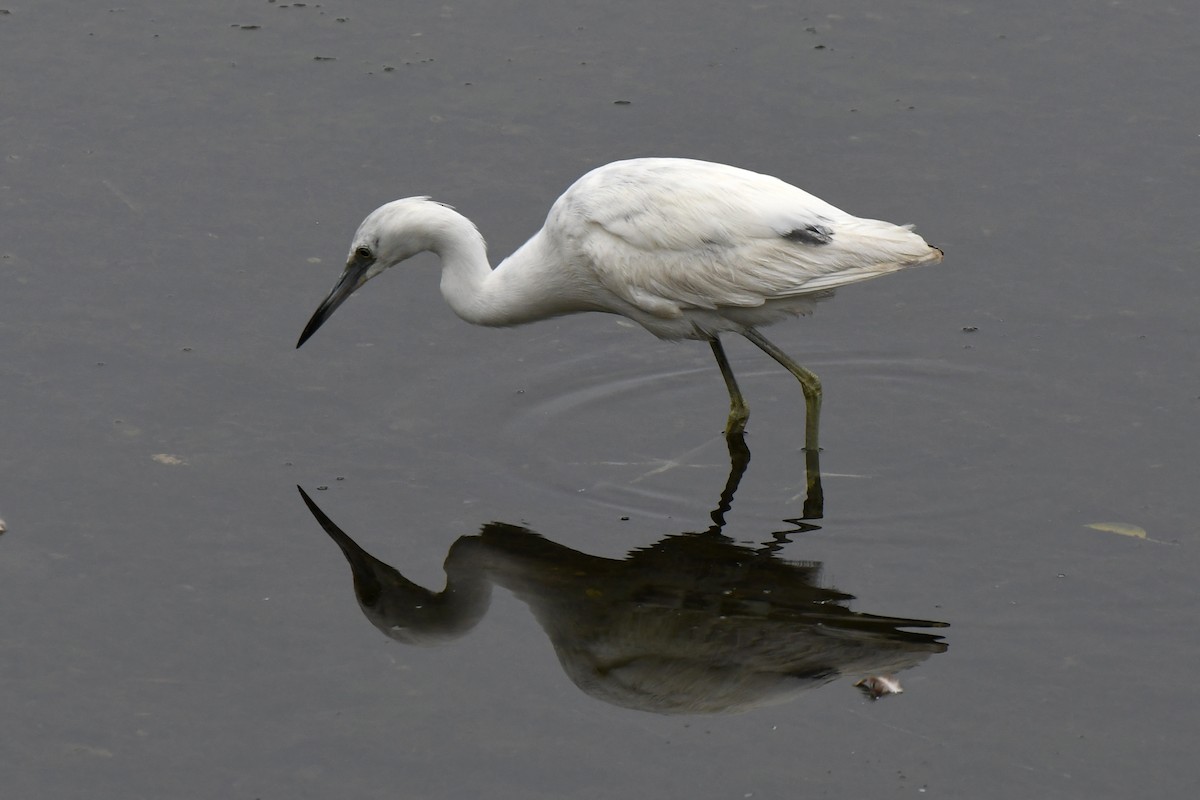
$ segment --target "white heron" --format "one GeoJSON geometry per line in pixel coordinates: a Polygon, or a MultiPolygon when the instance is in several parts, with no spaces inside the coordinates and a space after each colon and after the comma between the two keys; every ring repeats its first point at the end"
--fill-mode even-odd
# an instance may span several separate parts
{"type": "Polygon", "coordinates": [[[354,291],[385,270],[423,251],[433,251],[442,261],[441,292],[452,310],[467,322],[488,326],[512,326],[567,314],[594,311],[624,315],[660,338],[701,340],[709,342],[731,398],[726,435],[741,434],[750,414],[718,336],[735,331],[750,340],[799,379],[806,401],[806,450],[816,452],[821,389],[818,377],[769,341],[757,329],[786,317],[806,313],[838,287],[908,267],[940,261],[944,254],[906,226],[856,217],[780,179],[726,165],[679,158],[641,158],[610,163],[583,175],[554,203],[541,230],[492,270],[483,238],[473,223],[450,207],[425,197],[409,197],[385,204],[366,217],[355,234],[342,276],[308,322],[297,343],[299,348],[354,291]]]}

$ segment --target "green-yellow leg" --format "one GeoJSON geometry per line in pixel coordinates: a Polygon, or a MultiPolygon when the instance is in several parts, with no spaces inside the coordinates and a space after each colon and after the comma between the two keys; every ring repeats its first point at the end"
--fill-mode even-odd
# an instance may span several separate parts
{"type": "Polygon", "coordinates": [[[726,385],[730,398],[730,411],[725,431],[726,436],[740,436],[744,431],[749,415],[749,410],[737,383],[723,348],[718,339],[714,336],[709,342],[726,385]]]}
{"type": "Polygon", "coordinates": [[[822,390],[819,378],[811,371],[794,361],[785,353],[753,329],[747,329],[743,335],[788,370],[801,384],[805,399],[806,409],[805,447],[807,451],[814,453],[819,452],[818,435],[822,390]]]}
{"type": "Polygon", "coordinates": [[[788,370],[800,382],[805,397],[806,411],[805,446],[806,482],[806,496],[803,515],[804,519],[820,519],[823,515],[823,491],[820,474],[818,432],[822,390],[819,378],[811,371],[797,363],[755,330],[749,329],[743,333],[747,338],[788,370]]]}

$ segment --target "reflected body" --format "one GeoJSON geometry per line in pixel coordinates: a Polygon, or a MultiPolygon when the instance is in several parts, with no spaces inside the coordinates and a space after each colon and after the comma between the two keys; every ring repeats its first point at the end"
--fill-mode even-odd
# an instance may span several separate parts
{"type": "Polygon", "coordinates": [[[487,326],[511,326],[584,311],[615,313],[629,318],[661,338],[709,341],[731,398],[726,434],[741,433],[749,413],[719,339],[720,333],[735,332],[746,337],[792,373],[800,381],[806,400],[806,448],[816,452],[821,389],[818,378],[762,336],[758,328],[807,311],[836,288],[908,267],[940,261],[942,254],[907,227],[856,217],[776,178],[725,165],[685,159],[645,158],[611,163],[581,176],[553,205],[541,230],[493,270],[489,265],[484,239],[468,218],[424,196],[388,202],[370,214],[356,231],[342,277],[313,315],[297,343],[300,347],[354,291],[387,269],[423,251],[434,251],[442,260],[441,291],[447,303],[464,321],[487,326]]]}
{"type": "Polygon", "coordinates": [[[409,645],[439,645],[466,635],[485,615],[493,585],[507,589],[527,604],[552,644],[564,672],[583,692],[610,704],[663,714],[734,713],[793,700],[801,693],[836,680],[905,670],[948,648],[940,636],[910,628],[941,628],[945,623],[860,613],[846,607],[854,596],[820,584],[820,563],[787,561],[775,555],[780,541],[758,548],[745,547],[714,531],[670,535],[619,560],[594,556],[555,543],[525,528],[490,522],[476,535],[455,540],[445,560],[446,586],[435,592],[409,581],[398,570],[366,552],[330,520],[301,489],[306,504],[349,562],[360,608],[373,625],[389,637],[409,645]]]}
{"type": "Polygon", "coordinates": [[[850,610],[851,595],[821,584],[821,563],[785,560],[778,554],[791,535],[816,530],[816,526],[791,519],[796,529],[771,533],[766,544],[754,548],[739,544],[722,532],[750,455],[739,435],[729,441],[730,472],[708,526],[703,532],[671,534],[620,559],[593,556],[553,542],[528,529],[496,522],[452,543],[444,562],[446,585],[439,593],[419,586],[361,548],[300,489],[305,504],[349,562],[360,609],[376,628],[401,643],[416,645],[442,644],[467,634],[486,614],[493,585],[509,590],[527,604],[549,638],[567,676],[586,693],[611,704],[664,714],[728,713],[784,702],[843,676],[878,681],[876,675],[907,669],[948,648],[942,637],[920,629],[945,628],[944,622],[874,615],[850,610]]]}

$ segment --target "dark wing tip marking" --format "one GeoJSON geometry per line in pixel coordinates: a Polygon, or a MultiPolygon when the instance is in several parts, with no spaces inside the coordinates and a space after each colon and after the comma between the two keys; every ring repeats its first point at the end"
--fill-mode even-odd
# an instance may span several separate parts
{"type": "Polygon", "coordinates": [[[796,228],[783,234],[783,238],[793,242],[814,245],[823,245],[828,244],[832,241],[833,233],[831,229],[822,225],[812,224],[796,228]]]}

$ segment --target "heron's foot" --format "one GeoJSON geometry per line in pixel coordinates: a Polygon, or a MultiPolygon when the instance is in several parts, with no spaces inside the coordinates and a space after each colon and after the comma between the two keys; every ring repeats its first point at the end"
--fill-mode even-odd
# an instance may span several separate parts
{"type": "Polygon", "coordinates": [[[740,436],[743,435],[749,416],[749,409],[743,406],[741,407],[731,407],[725,430],[726,437],[740,436]]]}

